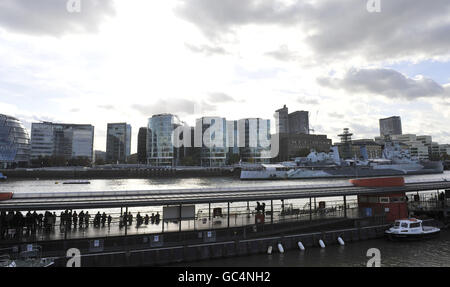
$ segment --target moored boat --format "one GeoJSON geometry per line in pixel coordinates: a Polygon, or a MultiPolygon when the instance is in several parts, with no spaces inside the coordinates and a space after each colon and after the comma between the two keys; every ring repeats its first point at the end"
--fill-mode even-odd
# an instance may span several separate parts
{"type": "Polygon", "coordinates": [[[423,221],[419,219],[413,218],[405,219],[396,220],[394,226],[385,231],[386,237],[391,240],[418,240],[430,238],[437,236],[440,232],[440,228],[429,226],[423,226],[423,221]]]}
{"type": "Polygon", "coordinates": [[[0,171],[0,180],[6,180],[7,178],[7,176],[3,175],[0,171]]]}

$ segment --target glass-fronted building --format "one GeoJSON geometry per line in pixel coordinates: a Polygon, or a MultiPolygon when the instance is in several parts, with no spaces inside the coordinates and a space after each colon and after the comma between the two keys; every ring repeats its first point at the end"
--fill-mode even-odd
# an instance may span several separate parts
{"type": "Polygon", "coordinates": [[[25,166],[28,164],[30,157],[30,140],[29,135],[27,131],[23,125],[17,118],[1,114],[0,115],[0,167],[4,168],[11,166],[25,166]]]}
{"type": "Polygon", "coordinates": [[[127,159],[131,152],[131,125],[124,123],[108,123],[107,128],[106,158],[106,161],[110,163],[126,163],[127,159]]]}
{"type": "Polygon", "coordinates": [[[228,151],[227,142],[230,139],[227,139],[227,122],[225,118],[217,117],[203,117],[196,120],[196,130],[201,132],[202,137],[201,160],[201,166],[221,166],[226,165],[228,151]]]}
{"type": "Polygon", "coordinates": [[[176,166],[179,159],[176,147],[175,149],[173,143],[174,130],[181,125],[181,121],[176,115],[168,114],[157,114],[159,115],[154,115],[148,120],[147,139],[147,158],[148,164],[158,166],[176,166]]]}
{"type": "Polygon", "coordinates": [[[254,118],[246,118],[238,121],[238,127],[240,138],[242,138],[239,143],[240,149],[241,160],[244,162],[257,163],[269,163],[271,158],[270,153],[270,141],[271,137],[270,132],[270,120],[266,119],[254,118]]]}
{"type": "Polygon", "coordinates": [[[63,157],[64,159],[79,158],[87,158],[91,160],[93,159],[93,151],[94,129],[93,125],[73,124],[64,124],[48,122],[44,122],[40,123],[32,123],[31,140],[31,159],[36,159],[40,157],[63,157]]]}

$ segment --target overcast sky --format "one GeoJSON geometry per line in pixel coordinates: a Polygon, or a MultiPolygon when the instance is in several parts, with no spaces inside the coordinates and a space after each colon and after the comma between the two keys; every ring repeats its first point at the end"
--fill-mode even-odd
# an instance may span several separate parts
{"type": "Polygon", "coordinates": [[[133,126],[132,152],[136,152],[138,128],[146,126],[148,117],[156,113],[172,112],[191,125],[199,116],[221,116],[231,119],[250,117],[273,118],[274,111],[286,104],[290,111],[310,110],[310,124],[317,134],[326,134],[335,141],[344,127],[350,128],[356,138],[372,138],[379,135],[378,118],[401,115],[404,133],[428,134],[438,143],[450,143],[450,0],[381,0],[381,11],[370,13],[367,9],[367,0],[317,0],[302,1],[286,0],[169,0],[159,1],[137,0],[80,0],[81,10],[77,6],[67,9],[67,2],[78,0],[0,0],[0,113],[19,117],[29,129],[32,122],[43,120],[72,123],[89,123],[95,126],[95,149],[105,150],[107,122],[127,122],[133,126]]]}

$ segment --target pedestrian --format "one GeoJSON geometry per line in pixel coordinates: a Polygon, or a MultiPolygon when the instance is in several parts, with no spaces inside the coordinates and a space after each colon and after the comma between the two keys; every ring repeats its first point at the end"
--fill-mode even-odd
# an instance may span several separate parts
{"type": "Polygon", "coordinates": [[[106,224],[107,217],[105,212],[104,211],[101,217],[102,227],[105,227],[105,222],[106,224]]]}
{"type": "Polygon", "coordinates": [[[152,213],[151,218],[151,224],[154,224],[155,222],[155,217],[154,213],[152,213]]]}
{"type": "Polygon", "coordinates": [[[112,219],[111,215],[108,215],[108,227],[110,227],[110,226],[112,219]]]}
{"type": "Polygon", "coordinates": [[[128,225],[131,226],[133,221],[133,216],[130,211],[128,214],[128,225]]]}
{"type": "Polygon", "coordinates": [[[149,218],[148,214],[146,214],[144,220],[145,225],[148,225],[149,222],[149,218]]]}
{"type": "Polygon", "coordinates": [[[83,209],[79,214],[79,227],[81,228],[83,226],[84,220],[84,214],[83,209]]]}
{"type": "Polygon", "coordinates": [[[72,219],[74,227],[75,228],[77,227],[78,219],[78,215],[76,211],[74,211],[72,217],[72,219]]]}
{"type": "Polygon", "coordinates": [[[158,224],[159,224],[160,220],[160,216],[158,211],[157,214],[155,216],[155,223],[158,224]]]}
{"type": "Polygon", "coordinates": [[[91,216],[90,215],[88,211],[87,210],[84,216],[85,226],[87,229],[89,226],[89,221],[91,216]]]}

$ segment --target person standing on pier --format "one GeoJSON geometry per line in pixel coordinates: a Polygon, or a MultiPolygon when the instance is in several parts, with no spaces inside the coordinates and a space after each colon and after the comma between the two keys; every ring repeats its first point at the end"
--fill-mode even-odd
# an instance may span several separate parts
{"type": "Polygon", "coordinates": [[[89,226],[89,221],[91,216],[90,215],[88,211],[87,210],[84,216],[85,226],[87,229],[89,226]]]}
{"type": "Polygon", "coordinates": [[[63,211],[61,211],[60,216],[60,227],[61,229],[63,225],[65,220],[65,215],[63,211]]]}
{"type": "Polygon", "coordinates": [[[148,214],[146,214],[144,220],[145,225],[148,225],[149,222],[149,218],[148,214]]]}
{"type": "Polygon", "coordinates": [[[77,226],[78,220],[78,215],[76,211],[74,211],[72,217],[73,224],[74,226],[74,230],[77,226]]]}
{"type": "Polygon", "coordinates": [[[104,211],[101,217],[102,227],[105,227],[105,225],[107,217],[105,212],[104,211]]]}
{"type": "Polygon", "coordinates": [[[128,225],[131,226],[132,226],[133,218],[133,216],[131,212],[129,212],[128,217],[128,225]]]}
{"type": "Polygon", "coordinates": [[[111,215],[108,215],[108,227],[109,229],[112,219],[111,215]]]}
{"type": "Polygon", "coordinates": [[[79,214],[79,227],[82,228],[84,221],[84,214],[83,209],[79,214]]]}
{"type": "Polygon", "coordinates": [[[67,219],[66,217],[67,223],[67,227],[70,231],[72,223],[72,211],[69,211],[67,214],[67,219]]]}
{"type": "Polygon", "coordinates": [[[155,223],[158,224],[159,224],[160,220],[160,216],[158,211],[157,214],[155,216],[155,223]]]}

